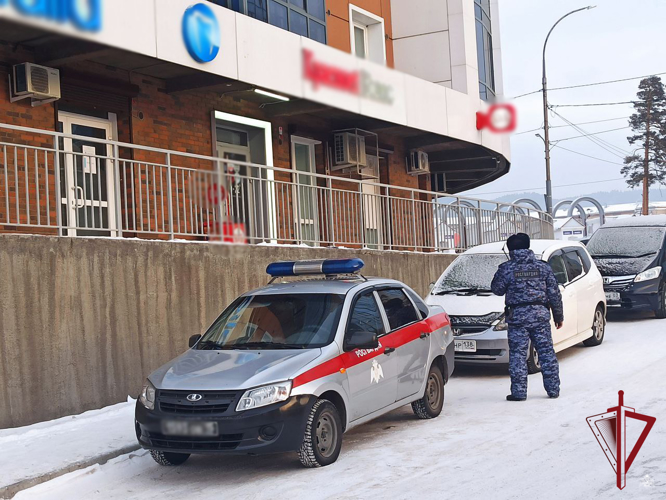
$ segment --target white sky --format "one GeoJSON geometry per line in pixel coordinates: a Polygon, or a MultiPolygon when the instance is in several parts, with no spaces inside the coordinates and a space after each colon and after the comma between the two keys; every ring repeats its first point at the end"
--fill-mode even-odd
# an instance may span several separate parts
{"type": "MultiPolygon", "coordinates": [[[[550,27],[563,15],[572,10],[589,5],[598,5],[594,9],[573,14],[557,26],[548,42],[547,71],[549,88],[605,81],[666,72],[666,0],[500,0],[500,23],[505,92],[507,98],[540,89],[541,85],[541,62],[543,42],[550,27]]],[[[628,189],[622,180],[592,184],[579,183],[621,178],[621,165],[599,161],[556,148],[551,153],[553,186],[579,184],[574,186],[554,188],[554,198],[617,189],[628,189]]],[[[499,180],[470,192],[490,198],[501,196],[503,191],[545,191],[545,168],[543,142],[531,132],[512,136],[512,171],[499,180]]],[[[639,79],[626,82],[583,88],[549,92],[549,103],[554,104],[573,104],[626,101],[635,99],[639,79]]],[[[574,123],[625,117],[632,113],[632,105],[558,108],[556,111],[574,123]]],[[[515,100],[519,120],[517,133],[537,128],[543,125],[542,96],[538,93],[515,100]]],[[[594,144],[585,137],[559,143],[565,148],[612,162],[622,163],[622,159],[594,144]]],[[[626,129],[597,136],[628,152],[633,150],[625,139],[632,131],[626,129]]],[[[628,119],[581,125],[585,131],[590,133],[628,126],[628,119]]],[[[581,133],[570,127],[551,129],[551,140],[577,136],[581,133]]],[[[551,116],[551,127],[565,124],[560,118],[551,116]]]]}

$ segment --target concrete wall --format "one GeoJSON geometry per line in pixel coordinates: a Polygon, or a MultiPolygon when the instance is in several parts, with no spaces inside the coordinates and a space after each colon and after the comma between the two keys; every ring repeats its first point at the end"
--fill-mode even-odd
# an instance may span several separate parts
{"type": "Polygon", "coordinates": [[[422,295],[455,256],[291,247],[246,246],[102,239],[73,239],[44,236],[0,235],[0,428],[18,426],[80,412],[125,400],[128,394],[135,398],[146,375],[186,349],[189,336],[203,331],[229,302],[241,293],[266,283],[265,267],[270,261],[283,260],[361,256],[366,262],[365,274],[384,276],[404,281],[422,295]]]}

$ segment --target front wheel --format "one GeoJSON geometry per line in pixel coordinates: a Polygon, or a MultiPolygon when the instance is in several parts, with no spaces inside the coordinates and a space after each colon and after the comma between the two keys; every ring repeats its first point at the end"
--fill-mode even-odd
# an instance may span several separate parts
{"type": "Polygon", "coordinates": [[[658,303],[659,301],[658,307],[655,312],[656,318],[662,319],[666,318],[666,283],[664,283],[661,288],[661,291],[658,297],[658,303]]]}
{"type": "Polygon", "coordinates": [[[190,454],[157,451],[155,450],[151,450],[150,453],[153,459],[159,464],[163,466],[177,466],[183,464],[190,456],[190,454]]]}
{"type": "Polygon", "coordinates": [[[541,371],[541,367],[538,353],[534,344],[531,341],[529,347],[529,352],[527,361],[528,373],[531,374],[539,373],[541,371]]]}
{"type": "Polygon", "coordinates": [[[603,342],[605,333],[605,319],[603,310],[599,305],[595,312],[592,328],[593,336],[583,342],[584,346],[588,347],[597,346],[603,342]]]}
{"type": "Polygon", "coordinates": [[[306,467],[315,468],[330,465],[336,461],[341,450],[343,428],[339,413],[335,405],[328,400],[320,399],[313,406],[307,421],[303,442],[298,452],[300,463],[306,467]]]}
{"type": "Polygon", "coordinates": [[[419,400],[412,402],[412,409],[416,416],[421,419],[431,419],[437,417],[441,412],[443,407],[445,394],[444,389],[444,383],[442,374],[439,368],[433,364],[428,374],[424,396],[419,400]]]}

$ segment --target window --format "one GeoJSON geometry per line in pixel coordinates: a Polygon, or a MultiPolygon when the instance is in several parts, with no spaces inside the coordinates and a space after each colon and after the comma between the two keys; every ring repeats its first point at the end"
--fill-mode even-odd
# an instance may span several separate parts
{"type": "Polygon", "coordinates": [[[300,242],[308,245],[315,246],[319,240],[318,219],[318,189],[316,183],[316,178],[309,174],[316,173],[316,167],[315,146],[321,142],[292,135],[292,168],[298,173],[293,175],[296,182],[296,187],[298,203],[294,207],[294,219],[298,221],[297,230],[297,237],[300,242]]]}
{"type": "Polygon", "coordinates": [[[554,273],[557,280],[558,284],[562,285],[566,284],[568,280],[566,267],[564,259],[561,254],[556,254],[550,258],[548,262],[550,265],[554,273]]]}
{"type": "Polygon", "coordinates": [[[360,296],[354,304],[347,330],[346,340],[353,338],[354,334],[362,332],[369,332],[374,333],[379,337],[385,334],[385,329],[381,314],[373,292],[369,292],[360,296]]]}
{"type": "Polygon", "coordinates": [[[564,253],[564,259],[568,275],[569,281],[572,281],[578,277],[583,274],[583,265],[577,253],[574,248],[574,250],[569,250],[564,253]]]}
{"type": "Polygon", "coordinates": [[[591,264],[591,260],[589,255],[585,250],[581,248],[577,248],[576,251],[583,264],[584,272],[587,273],[589,272],[592,266],[591,264]]]}
{"type": "Polygon", "coordinates": [[[421,315],[421,319],[426,319],[429,315],[429,309],[427,305],[423,301],[416,293],[408,289],[405,289],[406,292],[415,304],[421,315]]]}
{"type": "Polygon", "coordinates": [[[398,289],[380,290],[378,294],[382,303],[388,319],[391,331],[396,330],[406,325],[420,320],[412,303],[402,290],[398,289]]]}
{"type": "Polygon", "coordinates": [[[324,44],[327,42],[326,19],[325,0],[209,0],[209,1],[256,19],[309,38],[324,44]]]}
{"type": "Polygon", "coordinates": [[[490,0],[475,0],[476,37],[477,45],[477,57],[479,76],[479,83],[480,97],[486,101],[493,101],[495,96],[495,90],[494,67],[492,37],[490,5],[490,0]]]}
{"type": "Polygon", "coordinates": [[[367,59],[380,64],[386,64],[385,30],[383,18],[350,4],[350,21],[351,53],[362,59],[367,59]]]}

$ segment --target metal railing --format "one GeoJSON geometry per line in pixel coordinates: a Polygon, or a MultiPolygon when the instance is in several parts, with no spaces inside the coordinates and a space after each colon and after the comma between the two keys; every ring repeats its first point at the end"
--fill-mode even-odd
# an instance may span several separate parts
{"type": "Polygon", "coordinates": [[[525,232],[536,238],[553,238],[552,217],[531,207],[510,205],[334,176],[310,173],[93,138],[0,124],[0,231],[81,236],[102,236],[202,240],[257,244],[291,244],[410,251],[460,251],[475,245],[501,240],[516,232],[525,232]]]}

